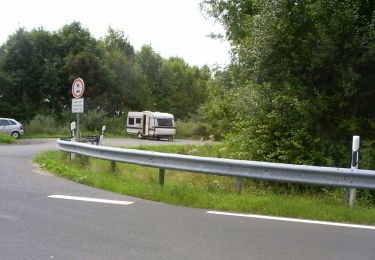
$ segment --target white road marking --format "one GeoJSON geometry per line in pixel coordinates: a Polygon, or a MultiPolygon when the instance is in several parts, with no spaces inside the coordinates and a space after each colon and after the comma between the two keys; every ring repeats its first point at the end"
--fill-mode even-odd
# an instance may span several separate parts
{"type": "Polygon", "coordinates": [[[91,202],[106,203],[110,204],[127,205],[133,204],[134,202],[123,201],[113,200],[100,199],[83,197],[70,196],[60,195],[52,195],[47,197],[52,198],[54,198],[70,200],[74,200],[91,202]]]}
{"type": "Polygon", "coordinates": [[[209,214],[240,217],[251,218],[259,219],[272,220],[289,222],[302,223],[333,226],[344,227],[363,229],[375,230],[375,226],[360,225],[354,224],[348,224],[332,222],[319,221],[311,220],[298,219],[292,218],[276,217],[259,215],[247,214],[234,213],[215,211],[208,211],[205,213],[209,214]]]}

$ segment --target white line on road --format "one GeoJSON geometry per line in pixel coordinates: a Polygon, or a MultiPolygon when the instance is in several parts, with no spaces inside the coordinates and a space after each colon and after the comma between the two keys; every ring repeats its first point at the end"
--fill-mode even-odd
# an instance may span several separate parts
{"type": "Polygon", "coordinates": [[[272,220],[273,220],[289,222],[302,223],[312,224],[325,225],[343,227],[345,227],[363,229],[375,230],[375,226],[358,225],[354,224],[348,224],[322,221],[308,220],[291,218],[277,217],[258,215],[248,214],[232,213],[226,212],[212,211],[208,211],[205,213],[209,214],[240,217],[251,218],[259,219],[272,220]]]}
{"type": "Polygon", "coordinates": [[[47,197],[52,198],[54,198],[70,200],[74,200],[91,202],[106,203],[112,204],[127,205],[133,204],[134,202],[123,201],[113,200],[100,199],[83,197],[70,196],[60,195],[52,195],[47,197]]]}

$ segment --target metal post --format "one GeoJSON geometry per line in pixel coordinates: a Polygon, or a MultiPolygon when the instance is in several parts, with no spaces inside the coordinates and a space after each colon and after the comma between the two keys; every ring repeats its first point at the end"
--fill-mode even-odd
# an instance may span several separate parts
{"type": "Polygon", "coordinates": [[[159,171],[159,183],[162,187],[164,184],[164,179],[165,173],[165,169],[160,168],[159,171]]]}
{"type": "MultiPolygon", "coordinates": [[[[358,169],[359,157],[360,138],[359,136],[353,136],[352,147],[352,154],[351,169],[358,169]]],[[[355,198],[356,194],[356,189],[354,188],[349,188],[347,191],[347,202],[349,207],[353,207],[354,205],[355,198]]]]}
{"type": "Polygon", "coordinates": [[[79,117],[80,119],[79,113],[76,113],[77,117],[77,122],[76,133],[76,137],[79,138],[80,136],[80,128],[79,117]]]}
{"type": "Polygon", "coordinates": [[[236,177],[236,192],[237,194],[241,194],[242,186],[242,177],[236,177]]]}
{"type": "Polygon", "coordinates": [[[116,162],[115,161],[111,161],[111,171],[114,172],[116,171],[116,162]]]}

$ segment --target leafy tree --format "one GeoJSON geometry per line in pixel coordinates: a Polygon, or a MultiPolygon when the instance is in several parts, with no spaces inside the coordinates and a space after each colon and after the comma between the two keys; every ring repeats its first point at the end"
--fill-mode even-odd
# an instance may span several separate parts
{"type": "Polygon", "coordinates": [[[144,82],[145,86],[149,91],[146,95],[151,95],[152,97],[150,101],[148,110],[157,110],[157,99],[154,95],[158,92],[159,84],[159,77],[161,68],[163,63],[163,59],[159,54],[154,51],[150,45],[143,45],[140,51],[136,53],[136,63],[142,71],[142,73],[144,76],[144,82]]]}
{"type": "Polygon", "coordinates": [[[107,82],[106,105],[107,109],[112,112],[123,112],[132,109],[136,110],[148,107],[150,102],[149,92],[148,87],[145,83],[143,72],[139,66],[135,61],[135,55],[133,46],[128,42],[124,32],[109,29],[109,34],[104,39],[102,43],[104,55],[104,59],[103,60],[106,65],[107,72],[106,81],[107,82]]]}
{"type": "Polygon", "coordinates": [[[128,58],[133,58],[135,54],[134,47],[131,45],[123,31],[117,31],[109,27],[108,29],[108,33],[105,37],[103,43],[104,41],[104,46],[109,50],[116,50],[121,52],[121,54],[122,54],[128,58]]]}
{"type": "Polygon", "coordinates": [[[375,137],[374,126],[375,112],[370,101],[375,99],[375,90],[372,86],[374,79],[375,59],[375,29],[374,2],[361,0],[341,1],[337,0],[299,1],[278,0],[272,1],[207,0],[204,6],[208,12],[222,22],[227,30],[226,36],[232,44],[234,64],[238,70],[234,73],[228,70],[229,74],[237,76],[231,95],[238,96],[237,104],[245,104],[238,112],[230,139],[235,149],[234,155],[243,158],[276,161],[348,166],[349,161],[351,136],[356,133],[373,141],[375,137]]]}
{"type": "Polygon", "coordinates": [[[29,32],[21,28],[11,35],[5,44],[0,47],[0,114],[15,117],[20,120],[30,121],[36,114],[42,114],[48,117],[51,113],[60,120],[69,117],[65,114],[70,112],[71,96],[71,84],[75,78],[80,77],[85,80],[85,110],[95,113],[103,113],[113,116],[131,110],[150,110],[157,109],[161,111],[175,112],[182,118],[196,112],[199,103],[203,102],[207,79],[211,76],[208,68],[201,68],[191,67],[181,59],[164,59],[149,46],[143,46],[140,51],[136,53],[123,31],[117,31],[109,28],[108,33],[103,39],[97,40],[78,21],[63,26],[59,31],[49,32],[40,27],[29,32]]]}
{"type": "Polygon", "coordinates": [[[155,99],[156,109],[160,111],[171,111],[177,118],[182,119],[187,117],[197,111],[200,105],[204,100],[205,95],[206,83],[209,77],[209,71],[207,67],[202,68],[202,69],[191,67],[180,58],[171,58],[164,61],[161,67],[157,86],[154,90],[153,95],[155,99]]]}
{"type": "Polygon", "coordinates": [[[2,46],[0,55],[1,59],[1,71],[3,71],[3,77],[1,89],[4,93],[2,98],[4,103],[13,104],[18,104],[14,107],[5,106],[10,110],[4,112],[11,115],[19,115],[19,119],[23,120],[31,116],[35,106],[33,99],[37,102],[40,100],[38,89],[35,83],[29,75],[33,67],[32,64],[33,60],[32,59],[33,47],[28,37],[28,33],[23,29],[21,28],[14,34],[10,36],[6,44],[2,46]]]}

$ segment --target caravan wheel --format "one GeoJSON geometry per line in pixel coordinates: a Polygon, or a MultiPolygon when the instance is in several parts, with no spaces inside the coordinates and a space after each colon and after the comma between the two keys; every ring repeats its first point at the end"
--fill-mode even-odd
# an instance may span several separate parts
{"type": "Polygon", "coordinates": [[[138,139],[142,139],[142,134],[140,133],[138,133],[137,136],[138,139]]]}

